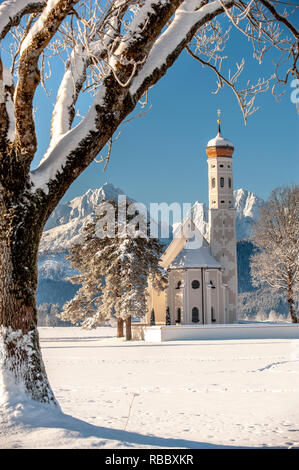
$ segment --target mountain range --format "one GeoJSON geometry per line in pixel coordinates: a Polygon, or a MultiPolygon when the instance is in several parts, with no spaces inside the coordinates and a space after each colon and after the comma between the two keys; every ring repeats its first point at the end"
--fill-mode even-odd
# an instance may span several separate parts
{"type": "MultiPolygon", "coordinates": [[[[40,254],[52,253],[56,253],[68,251],[73,244],[78,242],[82,239],[83,227],[91,215],[102,200],[116,199],[125,193],[119,188],[115,187],[111,184],[105,183],[100,189],[90,189],[84,194],[73,199],[67,203],[59,204],[47,221],[40,245],[40,254]]],[[[264,204],[264,201],[253,193],[243,189],[236,189],[234,194],[236,213],[236,229],[237,239],[249,239],[251,234],[252,225],[258,219],[260,207],[264,204]]],[[[194,215],[194,220],[205,236],[207,232],[208,216],[208,210],[206,204],[197,202],[194,206],[198,209],[194,215]]],[[[127,201],[133,201],[133,199],[126,195],[127,201]]]]}

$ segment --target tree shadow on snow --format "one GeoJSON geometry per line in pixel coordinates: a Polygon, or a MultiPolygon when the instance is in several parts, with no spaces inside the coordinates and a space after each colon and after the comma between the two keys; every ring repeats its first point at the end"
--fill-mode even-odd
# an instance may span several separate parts
{"type": "MultiPolygon", "coordinates": [[[[127,431],[119,429],[96,426],[84,421],[58,411],[54,411],[46,414],[42,413],[38,418],[33,426],[32,419],[26,420],[25,416],[22,417],[22,424],[26,426],[42,428],[52,428],[63,429],[70,432],[70,442],[74,439],[97,438],[101,440],[120,441],[126,447],[137,445],[145,447],[170,448],[201,449],[248,449],[251,447],[246,447],[214,444],[184,439],[168,438],[159,437],[151,434],[142,434],[137,432],[127,431]],[[76,433],[75,437],[73,433],[76,433]]],[[[63,447],[68,448],[66,443],[63,447]]],[[[101,447],[100,441],[98,446],[101,447]]],[[[118,448],[122,447],[118,444],[118,448]]],[[[95,447],[94,442],[92,447],[95,447]]]]}

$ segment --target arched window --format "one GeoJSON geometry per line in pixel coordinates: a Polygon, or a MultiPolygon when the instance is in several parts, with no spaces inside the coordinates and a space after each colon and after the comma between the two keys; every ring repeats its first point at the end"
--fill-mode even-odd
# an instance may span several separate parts
{"type": "Polygon", "coordinates": [[[216,322],[215,312],[214,311],[214,307],[211,307],[211,318],[212,322],[216,322]]]}
{"type": "Polygon", "coordinates": [[[176,323],[181,323],[181,310],[179,307],[177,310],[177,316],[176,323]]]}
{"type": "Polygon", "coordinates": [[[199,311],[197,307],[193,307],[192,310],[192,322],[194,323],[198,323],[199,321],[199,311]]]}
{"type": "Polygon", "coordinates": [[[181,283],[182,285],[181,281],[178,281],[176,289],[180,289],[181,287],[181,283]]]}
{"type": "Polygon", "coordinates": [[[216,182],[215,178],[212,178],[212,183],[211,181],[212,188],[215,188],[216,182]]]}
{"type": "Polygon", "coordinates": [[[220,177],[220,187],[222,187],[223,189],[224,185],[224,177],[220,177]]]}
{"type": "Polygon", "coordinates": [[[230,189],[232,186],[232,181],[230,177],[228,179],[228,185],[230,189]]]}
{"type": "Polygon", "coordinates": [[[192,288],[194,289],[198,289],[200,286],[200,282],[197,280],[193,280],[191,284],[192,288]]]}

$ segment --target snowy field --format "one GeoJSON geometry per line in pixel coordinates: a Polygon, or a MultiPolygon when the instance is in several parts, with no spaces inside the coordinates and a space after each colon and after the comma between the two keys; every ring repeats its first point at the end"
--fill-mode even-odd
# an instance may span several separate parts
{"type": "Polygon", "coordinates": [[[49,379],[63,412],[51,411],[46,407],[28,404],[2,410],[0,417],[0,448],[180,448],[299,447],[299,340],[276,339],[258,340],[187,341],[160,343],[127,342],[114,337],[115,329],[109,327],[88,331],[77,328],[45,328],[39,328],[43,354],[49,379]]]}

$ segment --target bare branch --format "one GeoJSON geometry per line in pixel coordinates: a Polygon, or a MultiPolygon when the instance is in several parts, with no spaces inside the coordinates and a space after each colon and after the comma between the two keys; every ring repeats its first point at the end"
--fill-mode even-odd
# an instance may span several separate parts
{"type": "Polygon", "coordinates": [[[275,18],[277,20],[282,23],[291,31],[295,38],[299,41],[299,32],[293,24],[287,19],[285,15],[281,15],[275,8],[268,0],[260,0],[260,1],[272,14],[275,18]]]}
{"type": "Polygon", "coordinates": [[[191,56],[198,61],[204,66],[210,67],[216,74],[218,78],[218,82],[217,83],[218,87],[215,93],[216,95],[218,93],[219,89],[223,87],[223,82],[227,84],[231,88],[237,99],[242,113],[245,124],[247,123],[247,117],[253,114],[258,108],[253,108],[253,105],[255,97],[258,93],[267,91],[269,88],[269,81],[272,77],[267,80],[260,81],[255,85],[253,85],[242,90],[236,90],[235,83],[238,77],[243,70],[244,62],[239,65],[237,63],[237,72],[231,77],[229,79],[225,78],[223,74],[221,74],[219,69],[215,66],[195,55],[190,48],[186,45],[186,49],[191,56]]]}

